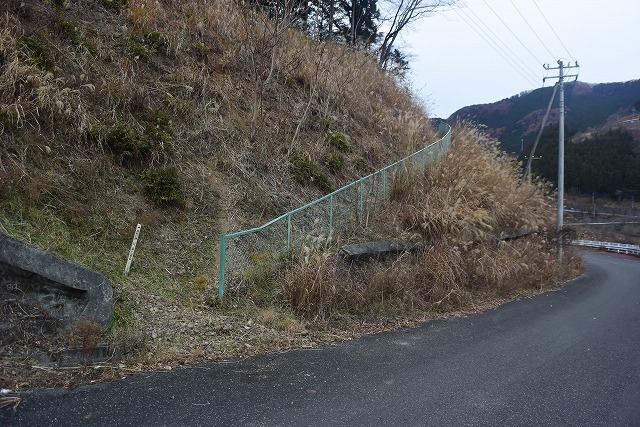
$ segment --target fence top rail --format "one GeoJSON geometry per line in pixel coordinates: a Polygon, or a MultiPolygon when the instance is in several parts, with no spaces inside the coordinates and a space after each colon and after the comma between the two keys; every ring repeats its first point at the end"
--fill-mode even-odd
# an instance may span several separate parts
{"type": "Polygon", "coordinates": [[[451,132],[451,126],[445,123],[440,123],[440,126],[446,126],[446,131],[443,137],[422,148],[422,149],[410,155],[368,175],[346,185],[322,197],[293,210],[283,214],[260,226],[245,230],[222,235],[221,239],[225,240],[245,235],[259,232],[284,219],[299,212],[307,209],[321,202],[331,198],[338,194],[371,178],[394,167],[407,161],[407,160],[439,143],[449,136],[451,132]]]}

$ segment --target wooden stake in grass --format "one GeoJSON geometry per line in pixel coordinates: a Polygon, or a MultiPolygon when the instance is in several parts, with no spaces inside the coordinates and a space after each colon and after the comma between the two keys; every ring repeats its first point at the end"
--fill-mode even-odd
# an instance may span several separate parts
{"type": "Polygon", "coordinates": [[[141,224],[137,224],[136,231],[135,231],[132,243],[124,272],[124,276],[128,275],[134,254],[137,243],[137,242],[141,228],[141,224]]]}

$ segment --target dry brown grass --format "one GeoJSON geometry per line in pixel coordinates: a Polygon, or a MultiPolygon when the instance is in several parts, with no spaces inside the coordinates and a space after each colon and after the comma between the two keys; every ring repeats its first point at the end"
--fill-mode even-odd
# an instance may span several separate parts
{"type": "Polygon", "coordinates": [[[466,249],[443,242],[418,255],[405,257],[391,263],[374,262],[363,266],[348,266],[325,257],[317,257],[311,265],[304,263],[295,264],[283,278],[283,296],[287,305],[300,315],[309,319],[328,320],[346,315],[383,317],[397,314],[412,316],[421,311],[449,312],[473,308],[476,300],[497,299],[512,297],[523,292],[553,289],[559,284],[579,274],[583,263],[571,250],[565,250],[564,263],[558,264],[554,244],[540,235],[510,242],[481,243],[466,249]]]}
{"type": "MultiPolygon", "coordinates": [[[[245,212],[233,210],[261,204],[255,197],[241,203],[252,192],[260,197],[278,188],[279,213],[321,194],[317,188],[309,188],[304,201],[295,195],[300,186],[288,174],[288,159],[293,153],[306,152],[325,171],[336,187],[415,150],[434,136],[422,109],[407,90],[379,69],[373,57],[338,44],[314,42],[285,20],[275,22],[263,14],[231,2],[185,1],[178,6],[168,1],[137,0],[128,2],[121,13],[101,8],[88,1],[71,2],[63,9],[49,3],[27,2],[3,17],[5,24],[0,36],[0,50],[7,64],[0,75],[0,117],[13,129],[34,129],[36,133],[61,135],[61,149],[86,147],[88,130],[100,127],[107,129],[123,122],[140,131],[148,127],[144,117],[150,111],[162,111],[173,115],[175,148],[170,157],[155,157],[159,163],[202,162],[228,176],[228,215],[260,219],[263,210],[245,212]],[[328,154],[324,136],[328,130],[349,134],[353,146],[339,172],[325,166],[322,160],[328,154]],[[93,54],[63,33],[55,23],[62,22],[78,30],[84,44],[93,46],[93,54]],[[32,38],[39,43],[35,52],[24,46],[24,40],[32,38]],[[50,70],[42,69],[42,56],[51,62],[50,70]],[[55,30],[46,34],[39,29],[52,24],[55,30]]],[[[90,140],[104,150],[103,139],[90,140]]]]}
{"type": "Polygon", "coordinates": [[[534,231],[543,231],[553,213],[544,184],[539,182],[527,182],[521,185],[517,179],[520,169],[516,161],[498,150],[496,141],[489,140],[469,127],[464,126],[455,130],[452,148],[444,161],[426,170],[423,179],[401,178],[400,186],[411,186],[411,191],[405,191],[405,197],[396,197],[395,202],[398,224],[401,230],[418,234],[428,240],[445,236],[459,243],[463,243],[492,236],[497,237],[509,236],[534,231]]]}
{"type": "MultiPolygon", "coordinates": [[[[83,130],[90,124],[86,106],[83,101],[83,92],[88,93],[96,89],[90,84],[72,85],[63,77],[57,77],[50,71],[39,69],[23,52],[26,48],[21,45],[19,40],[14,33],[19,25],[8,21],[8,25],[15,24],[14,31],[9,28],[5,28],[0,31],[0,54],[4,58],[5,64],[0,75],[0,97],[3,101],[0,105],[0,112],[11,125],[18,129],[28,126],[35,129],[39,132],[64,132],[63,128],[53,128],[54,120],[61,120],[66,123],[72,119],[77,130],[83,130]]],[[[40,42],[46,44],[45,39],[40,42]]]]}
{"type": "Polygon", "coordinates": [[[99,343],[104,341],[105,337],[105,327],[90,319],[80,319],[71,324],[67,332],[67,340],[70,345],[75,346],[79,346],[84,352],[88,352],[95,348],[99,343]]]}
{"type": "Polygon", "coordinates": [[[380,315],[417,310],[448,312],[473,307],[477,299],[508,297],[526,290],[549,289],[580,273],[581,261],[569,250],[560,264],[557,259],[552,207],[544,184],[539,182],[519,184],[519,168],[514,160],[499,152],[494,141],[488,140],[467,124],[454,130],[454,143],[446,159],[427,168],[424,172],[409,171],[397,176],[392,189],[390,206],[376,221],[377,234],[381,236],[422,241],[425,250],[413,255],[406,254],[396,261],[350,266],[325,255],[306,256],[295,262],[284,279],[283,292],[286,301],[297,313],[308,318],[328,319],[346,314],[359,316],[373,314],[380,315]]]}

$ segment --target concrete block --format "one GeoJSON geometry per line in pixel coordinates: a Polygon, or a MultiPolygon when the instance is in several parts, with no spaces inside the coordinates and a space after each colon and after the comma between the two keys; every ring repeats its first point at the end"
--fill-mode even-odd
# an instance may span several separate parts
{"type": "Polygon", "coordinates": [[[104,325],[108,323],[113,315],[113,294],[111,281],[103,275],[55,256],[47,252],[21,243],[0,233],[0,272],[6,281],[8,276],[13,276],[17,278],[16,282],[29,282],[31,287],[42,291],[42,295],[36,298],[46,307],[46,300],[54,301],[50,307],[58,307],[62,304],[62,309],[58,309],[57,317],[63,317],[62,321],[77,317],[92,319],[104,325]]]}
{"type": "Polygon", "coordinates": [[[388,259],[392,257],[396,257],[401,253],[414,251],[422,247],[421,243],[389,241],[376,241],[356,244],[346,245],[340,249],[339,254],[343,259],[350,262],[357,261],[367,261],[373,259],[379,260],[382,259],[388,259]]]}

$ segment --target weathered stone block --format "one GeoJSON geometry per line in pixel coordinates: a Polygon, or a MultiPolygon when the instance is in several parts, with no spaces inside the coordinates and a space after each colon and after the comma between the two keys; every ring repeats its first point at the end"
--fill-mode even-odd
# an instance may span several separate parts
{"type": "Polygon", "coordinates": [[[113,294],[111,281],[103,275],[55,256],[45,251],[28,246],[6,236],[0,234],[0,283],[4,286],[11,281],[17,286],[21,283],[26,284],[41,306],[50,311],[53,316],[64,322],[81,318],[92,319],[104,325],[108,323],[113,315],[113,294]]]}
{"type": "Polygon", "coordinates": [[[347,245],[343,246],[338,253],[343,259],[350,262],[357,261],[367,261],[373,259],[380,260],[395,257],[402,253],[414,251],[423,246],[419,243],[388,241],[371,242],[347,245]]]}

